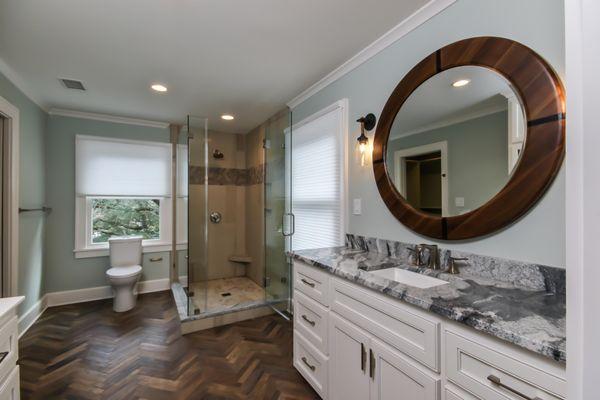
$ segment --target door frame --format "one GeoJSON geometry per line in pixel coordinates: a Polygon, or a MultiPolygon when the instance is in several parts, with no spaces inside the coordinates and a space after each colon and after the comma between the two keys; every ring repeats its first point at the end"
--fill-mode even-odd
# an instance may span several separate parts
{"type": "Polygon", "coordinates": [[[17,296],[18,290],[19,235],[19,161],[20,129],[20,118],[19,109],[4,98],[0,96],[0,114],[4,119],[4,131],[6,147],[5,153],[8,158],[6,164],[7,170],[5,174],[6,183],[9,193],[5,198],[7,214],[5,223],[8,228],[7,234],[4,239],[6,244],[6,253],[3,257],[9,265],[3,266],[8,276],[3,282],[3,293],[4,297],[17,296]]]}
{"type": "Polygon", "coordinates": [[[394,152],[394,182],[401,195],[405,196],[406,190],[406,179],[402,179],[406,173],[406,165],[405,158],[433,152],[440,151],[441,155],[441,168],[442,180],[441,184],[442,208],[442,217],[448,216],[449,208],[448,177],[448,150],[447,141],[441,141],[428,144],[399,150],[394,152]]]}

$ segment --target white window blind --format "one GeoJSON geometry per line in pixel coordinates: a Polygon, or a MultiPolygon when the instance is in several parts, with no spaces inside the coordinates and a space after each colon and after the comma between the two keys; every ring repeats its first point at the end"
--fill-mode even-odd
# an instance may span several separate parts
{"type": "Polygon", "coordinates": [[[341,129],[342,108],[337,108],[332,111],[293,130],[292,137],[292,210],[295,216],[295,232],[292,238],[292,246],[293,250],[335,246],[343,245],[343,156],[344,148],[341,129]]]}
{"type": "Polygon", "coordinates": [[[112,139],[84,136],[76,136],[76,192],[78,196],[146,196],[169,197],[171,192],[171,146],[167,143],[112,139]]]}
{"type": "Polygon", "coordinates": [[[177,147],[177,197],[188,197],[188,145],[179,144],[177,147]]]}

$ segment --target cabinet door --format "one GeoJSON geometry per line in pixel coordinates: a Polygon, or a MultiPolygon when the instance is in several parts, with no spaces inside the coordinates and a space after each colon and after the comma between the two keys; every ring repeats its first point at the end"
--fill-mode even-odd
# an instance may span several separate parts
{"type": "Polygon", "coordinates": [[[330,380],[329,391],[331,400],[364,400],[369,399],[370,387],[368,354],[370,341],[368,335],[356,326],[331,312],[330,317],[329,341],[330,353],[330,380]]]}
{"type": "Polygon", "coordinates": [[[373,380],[371,384],[371,400],[396,400],[400,399],[421,400],[440,400],[440,379],[429,374],[423,368],[419,367],[398,351],[382,343],[375,339],[371,339],[371,350],[373,353],[370,357],[370,370],[372,370],[373,380]]]}

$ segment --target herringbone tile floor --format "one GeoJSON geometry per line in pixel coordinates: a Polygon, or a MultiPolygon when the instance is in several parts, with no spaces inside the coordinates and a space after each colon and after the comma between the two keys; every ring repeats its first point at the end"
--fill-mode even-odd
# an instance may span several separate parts
{"type": "Polygon", "coordinates": [[[23,399],[211,399],[318,399],[317,395],[292,367],[292,329],[289,323],[276,316],[270,316],[183,336],[180,334],[178,317],[170,291],[139,296],[137,309],[123,314],[113,313],[110,300],[49,308],[20,341],[21,394],[23,399]]]}

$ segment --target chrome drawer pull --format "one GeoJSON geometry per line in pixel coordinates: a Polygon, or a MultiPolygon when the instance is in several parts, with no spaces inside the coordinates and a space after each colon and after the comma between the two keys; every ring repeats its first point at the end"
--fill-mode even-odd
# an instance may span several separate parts
{"type": "Polygon", "coordinates": [[[305,284],[309,286],[314,288],[315,287],[315,283],[310,282],[306,280],[303,278],[300,280],[305,284]]]}
{"type": "Polygon", "coordinates": [[[316,323],[316,322],[309,319],[306,315],[302,315],[302,319],[304,320],[312,326],[314,327],[316,323]]]}
{"type": "Polygon", "coordinates": [[[525,399],[526,400],[543,400],[538,397],[530,397],[522,393],[517,390],[510,387],[502,383],[500,378],[494,375],[489,375],[487,378],[489,381],[502,388],[525,399]]]}
{"type": "Polygon", "coordinates": [[[301,359],[306,366],[312,371],[315,371],[316,367],[308,363],[307,359],[305,358],[307,357],[302,357],[301,359]]]}
{"type": "Polygon", "coordinates": [[[375,380],[375,362],[376,362],[375,358],[374,353],[371,348],[370,350],[369,348],[370,360],[370,369],[369,374],[371,379],[375,380]]]}
{"type": "Polygon", "coordinates": [[[366,364],[366,350],[364,345],[361,341],[361,369],[364,373],[365,372],[366,364]]]}
{"type": "Polygon", "coordinates": [[[150,258],[149,261],[152,262],[158,262],[163,260],[163,257],[157,257],[155,258],[150,258]]]}

